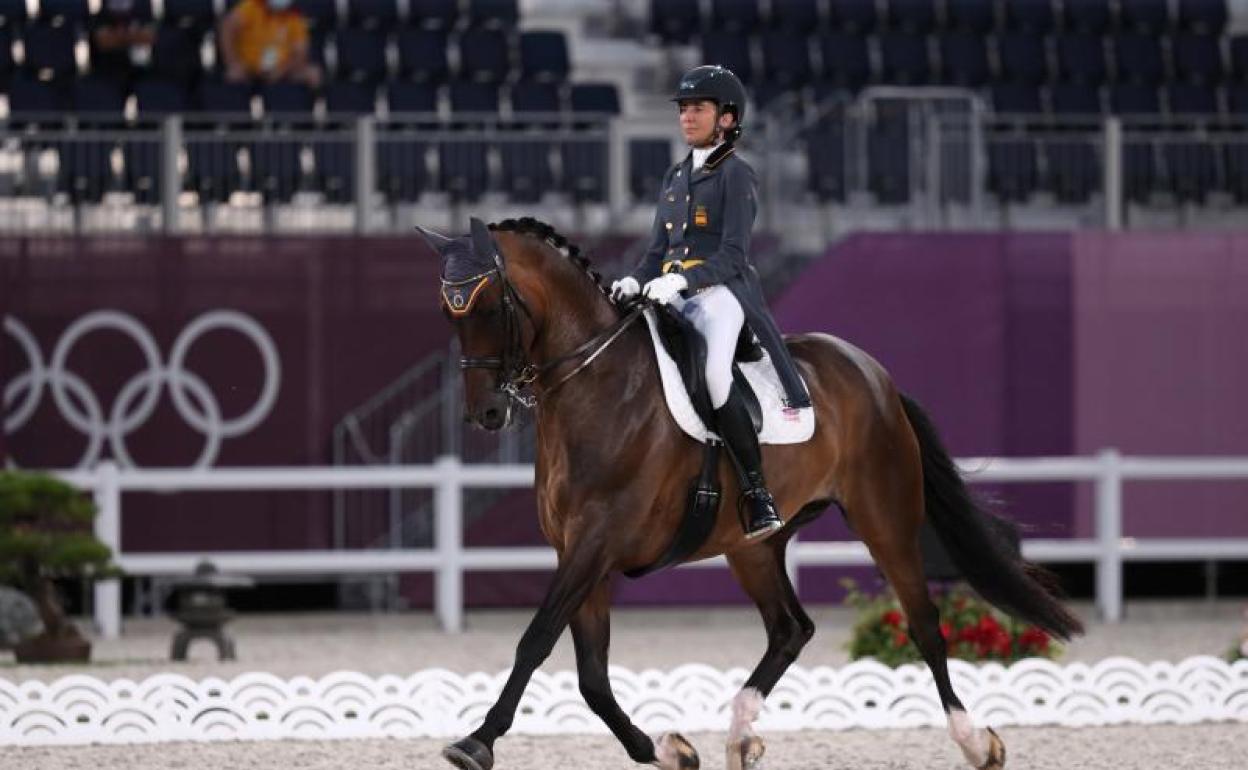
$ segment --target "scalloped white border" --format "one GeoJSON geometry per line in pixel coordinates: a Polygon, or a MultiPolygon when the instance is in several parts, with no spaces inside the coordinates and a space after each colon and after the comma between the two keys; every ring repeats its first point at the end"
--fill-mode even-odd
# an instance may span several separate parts
{"type": "MultiPolygon", "coordinates": [[[[181,741],[445,737],[462,735],[477,726],[503,685],[507,673],[461,675],[435,668],[404,676],[336,672],[317,679],[300,676],[287,681],[267,673],[247,673],[228,681],[211,677],[198,682],[177,674],[159,674],[137,683],[123,678],[108,683],[86,675],[71,675],[50,683],[0,681],[0,745],[118,744],[181,741]]],[[[1195,657],[1176,663],[1146,663],[1116,656],[1093,664],[1062,665],[1035,658],[1008,666],[949,661],[955,688],[979,724],[1079,726],[1227,721],[1248,722],[1248,659],[1231,664],[1213,657],[1195,657]]],[[[859,661],[842,667],[791,668],[768,699],[756,727],[760,730],[941,727],[946,723],[927,668],[913,665],[892,669],[872,661],[859,661]]],[[[727,729],[732,699],[749,675],[745,668],[720,671],[704,665],[684,665],[671,671],[611,669],[612,686],[621,704],[644,731],[727,729]]],[[[574,672],[537,673],[526,691],[512,731],[533,734],[603,733],[606,729],[582,701],[574,672]]]]}

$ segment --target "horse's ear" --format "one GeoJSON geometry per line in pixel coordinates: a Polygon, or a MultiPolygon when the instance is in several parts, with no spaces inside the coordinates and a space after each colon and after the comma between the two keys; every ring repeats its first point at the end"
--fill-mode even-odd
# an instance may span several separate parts
{"type": "Polygon", "coordinates": [[[454,240],[432,230],[417,225],[415,228],[425,242],[436,252],[441,256],[445,256],[445,248],[454,240]]]}
{"type": "Polygon", "coordinates": [[[471,217],[470,222],[471,237],[474,254],[479,258],[492,262],[501,268],[501,256],[486,224],[476,217],[471,217]]]}

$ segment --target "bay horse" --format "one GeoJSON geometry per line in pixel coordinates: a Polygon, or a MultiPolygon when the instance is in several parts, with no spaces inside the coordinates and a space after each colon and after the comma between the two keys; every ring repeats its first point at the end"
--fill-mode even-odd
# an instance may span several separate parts
{"type": "MultiPolygon", "coordinates": [[[[509,679],[478,729],[444,749],[443,756],[461,770],[491,770],[496,739],[508,731],[527,683],[568,625],[572,628],[581,694],[635,761],[668,770],[699,768],[698,752],[683,736],[671,732],[654,741],[633,724],[612,693],[607,673],[612,575],[652,565],[667,549],[683,518],[689,481],[700,470],[701,447],[670,418],[641,309],[617,307],[579,250],[546,224],[526,218],[487,225],[474,218],[471,235],[453,239],[421,230],[442,260],[442,305],[462,347],[466,419],[491,432],[506,427],[517,399],[534,407],[537,431],[536,496],[541,531],[558,555],[556,572],[540,607],[519,641],[509,679]]],[[[764,744],[751,728],[764,700],[815,632],[785,572],[785,549],[793,533],[835,503],[895,591],[907,617],[911,637],[931,670],[951,735],[973,768],[1002,768],[1006,749],[994,730],[974,726],[951,684],[937,606],[930,598],[920,551],[919,528],[925,517],[970,585],[994,605],[1063,639],[1083,630],[1080,621],[1058,602],[1050,574],[1021,557],[1012,525],[974,502],[928,417],[916,402],[898,391],[881,365],[850,343],[826,334],[810,333],[785,338],[817,409],[815,434],[803,444],[764,446],[765,473],[786,526],[763,542],[746,541],[734,507],[738,482],[728,463],[721,463],[722,502],[711,536],[689,561],[724,554],[732,572],[761,613],[768,639],[765,653],[733,701],[726,752],[730,768],[756,768],[764,744]]]]}

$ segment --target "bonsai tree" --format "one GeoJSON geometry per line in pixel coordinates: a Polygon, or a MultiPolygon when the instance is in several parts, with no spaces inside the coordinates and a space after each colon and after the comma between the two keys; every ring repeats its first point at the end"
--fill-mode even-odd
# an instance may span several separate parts
{"type": "Polygon", "coordinates": [[[44,628],[41,634],[18,644],[14,649],[19,661],[40,662],[90,659],[90,644],[65,614],[54,581],[61,578],[95,579],[119,576],[121,571],[112,564],[110,549],[93,535],[93,526],[96,510],[92,500],[71,485],[45,474],[0,470],[0,583],[9,584],[30,596],[37,606],[44,628]]]}

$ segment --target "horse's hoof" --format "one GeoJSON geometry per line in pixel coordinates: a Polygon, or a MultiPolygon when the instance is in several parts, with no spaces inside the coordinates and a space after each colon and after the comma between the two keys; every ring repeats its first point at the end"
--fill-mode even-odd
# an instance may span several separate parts
{"type": "Polygon", "coordinates": [[[980,766],[978,770],[999,770],[1005,766],[1006,756],[1006,748],[1003,741],[995,731],[990,726],[987,730],[990,739],[990,743],[988,753],[988,758],[983,765],[980,766]]]}
{"type": "Polygon", "coordinates": [[[700,770],[700,761],[697,751],[688,740],[678,733],[666,733],[660,737],[655,747],[656,766],[664,770],[700,770]]]}
{"type": "Polygon", "coordinates": [[[480,741],[472,737],[466,737],[442,749],[442,756],[453,765],[461,770],[491,770],[494,761],[490,748],[480,741]]]}
{"type": "Polygon", "coordinates": [[[737,741],[728,743],[726,749],[726,765],[729,770],[761,770],[761,761],[765,748],[762,740],[757,735],[746,735],[737,741]]]}

